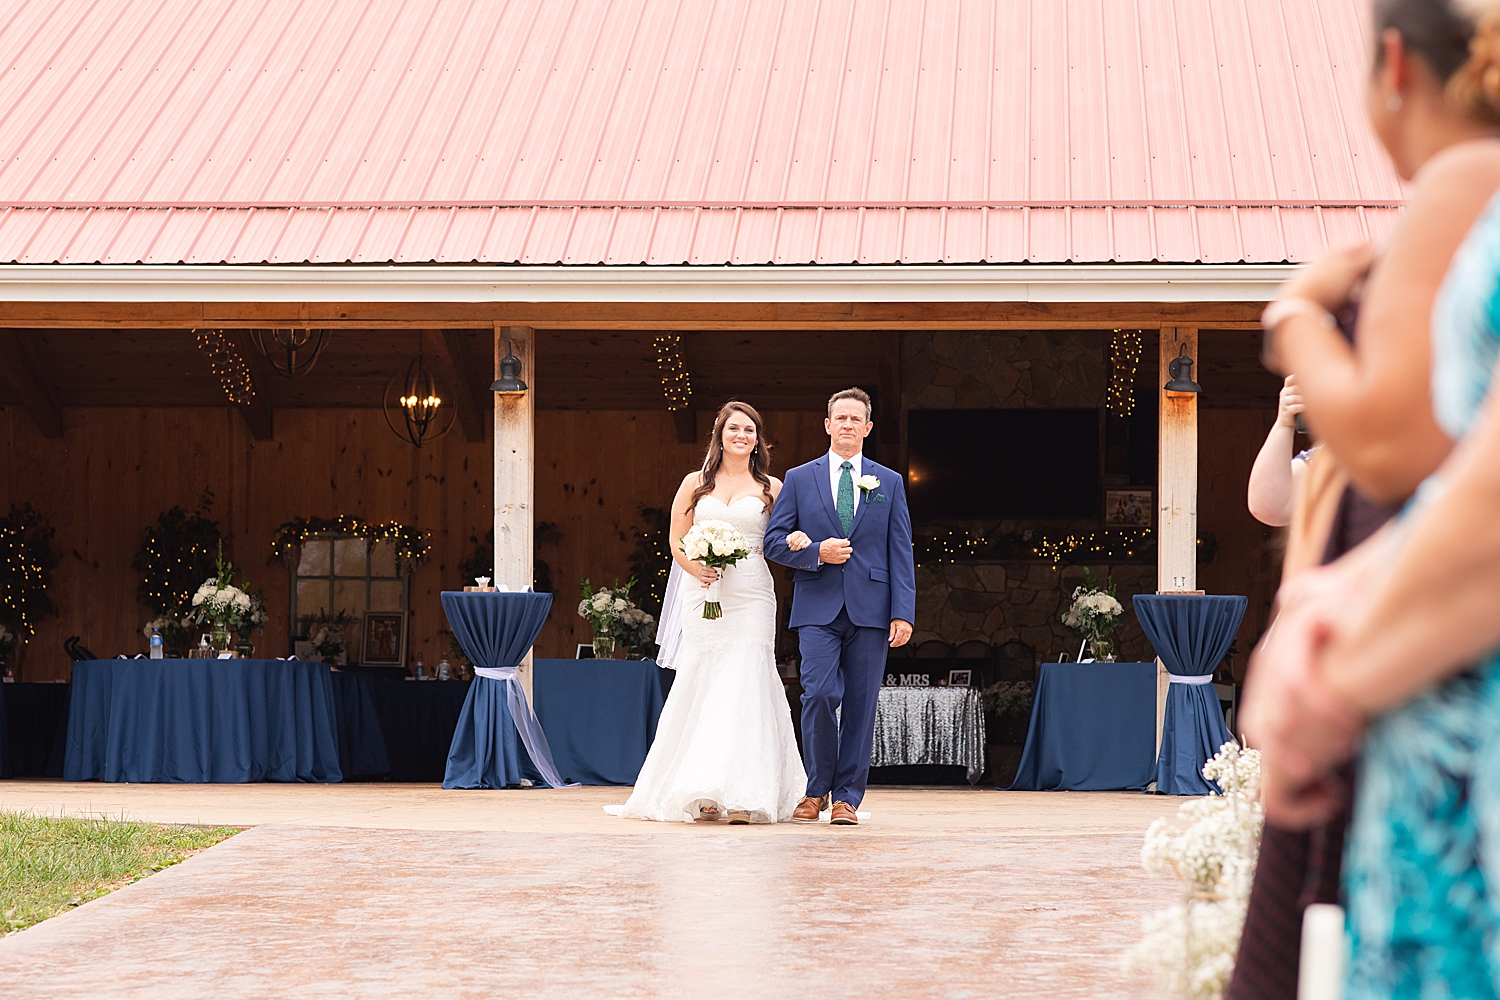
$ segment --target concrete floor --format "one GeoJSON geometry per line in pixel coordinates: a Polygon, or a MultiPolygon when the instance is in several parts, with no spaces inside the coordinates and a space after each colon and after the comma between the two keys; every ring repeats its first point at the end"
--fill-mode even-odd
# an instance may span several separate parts
{"type": "Polygon", "coordinates": [[[601,806],[624,800],[624,789],[447,793],[430,786],[157,786],[0,782],[0,808],[256,827],[182,864],[0,942],[0,990],[6,998],[53,997],[477,996],[700,997],[705,995],[927,997],[1148,997],[1149,984],[1120,973],[1119,954],[1138,936],[1140,916],[1174,900],[1173,883],[1144,876],[1138,858],[1143,831],[1153,817],[1173,814],[1180,800],[1114,793],[1068,794],[877,788],[864,801],[872,817],[859,827],[651,824],[608,818],[601,806]]]}

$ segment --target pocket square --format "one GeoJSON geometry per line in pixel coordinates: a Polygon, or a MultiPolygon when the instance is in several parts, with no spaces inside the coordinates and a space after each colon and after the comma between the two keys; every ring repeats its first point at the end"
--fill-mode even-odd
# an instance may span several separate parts
{"type": "Polygon", "coordinates": [[[883,494],[877,494],[871,499],[875,502],[887,501],[887,497],[883,494]]]}

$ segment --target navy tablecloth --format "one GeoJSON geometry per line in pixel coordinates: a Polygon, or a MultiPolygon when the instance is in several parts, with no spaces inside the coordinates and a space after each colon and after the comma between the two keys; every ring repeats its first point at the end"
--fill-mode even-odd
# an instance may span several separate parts
{"type": "Polygon", "coordinates": [[[533,689],[536,713],[553,754],[554,761],[563,780],[590,785],[629,785],[635,782],[654,738],[664,701],[659,667],[650,660],[574,660],[540,659],[533,662],[533,689]]]}
{"type": "Polygon", "coordinates": [[[1155,777],[1155,717],[1156,663],[1041,663],[1028,731],[1019,769],[1011,790],[1143,790],[1155,777]]]}
{"type": "Polygon", "coordinates": [[[1202,775],[1202,768],[1231,737],[1211,677],[1231,646],[1249,601],[1242,595],[1137,595],[1131,600],[1138,620],[1149,642],[1172,678],[1208,679],[1203,684],[1173,680],[1168,688],[1163,723],[1160,753],[1156,769],[1157,792],[1164,794],[1204,795],[1217,790],[1202,775]]]}
{"type": "Polygon", "coordinates": [[[329,668],[325,664],[291,660],[132,660],[80,661],[74,664],[64,775],[69,780],[161,782],[341,781],[338,756],[338,705],[329,668]]]}

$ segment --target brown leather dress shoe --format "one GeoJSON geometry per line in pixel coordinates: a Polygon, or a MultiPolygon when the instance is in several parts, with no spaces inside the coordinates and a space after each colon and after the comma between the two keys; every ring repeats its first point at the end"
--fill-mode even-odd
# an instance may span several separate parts
{"type": "Polygon", "coordinates": [[[806,823],[817,822],[823,808],[828,804],[829,794],[819,798],[815,798],[808,796],[804,796],[795,809],[792,816],[792,821],[806,823]]]}
{"type": "Polygon", "coordinates": [[[858,825],[857,811],[854,807],[845,802],[840,801],[833,803],[830,821],[832,825],[858,825]]]}

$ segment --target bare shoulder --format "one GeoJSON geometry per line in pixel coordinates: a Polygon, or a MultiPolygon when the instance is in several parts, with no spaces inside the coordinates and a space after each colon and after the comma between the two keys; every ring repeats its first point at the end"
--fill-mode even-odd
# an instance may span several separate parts
{"type": "Polygon", "coordinates": [[[773,499],[778,498],[783,486],[783,482],[775,476],[770,476],[770,491],[773,499]]]}
{"type": "Polygon", "coordinates": [[[702,483],[704,478],[704,474],[702,470],[694,470],[686,475],[681,484],[680,488],[696,490],[702,483]]]}
{"type": "Polygon", "coordinates": [[[1467,229],[1469,223],[1500,185],[1500,139],[1483,139],[1458,144],[1433,157],[1419,172],[1413,180],[1407,215],[1421,221],[1427,221],[1427,209],[1435,215],[1433,221],[1440,225],[1445,223],[1467,229]],[[1444,217],[1443,209],[1458,209],[1460,218],[1444,217]]]}

